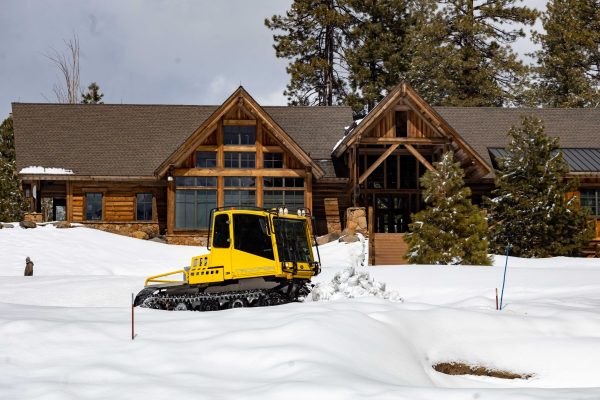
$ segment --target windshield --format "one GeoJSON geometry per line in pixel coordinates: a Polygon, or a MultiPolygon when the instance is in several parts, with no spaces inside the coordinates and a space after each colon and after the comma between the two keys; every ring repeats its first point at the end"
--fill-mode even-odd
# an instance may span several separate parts
{"type": "Polygon", "coordinates": [[[306,221],[274,217],[273,220],[277,246],[280,261],[299,262],[312,262],[310,247],[306,232],[306,221]]]}

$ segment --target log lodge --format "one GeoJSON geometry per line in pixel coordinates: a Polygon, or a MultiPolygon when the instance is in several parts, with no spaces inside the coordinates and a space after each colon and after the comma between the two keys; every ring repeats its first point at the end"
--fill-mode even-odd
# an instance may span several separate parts
{"type": "MultiPolygon", "coordinates": [[[[292,212],[301,207],[313,209],[318,235],[341,229],[345,223],[347,208],[362,207],[369,210],[368,227],[374,246],[371,251],[373,264],[400,263],[406,249],[403,238],[412,214],[423,207],[418,178],[446,151],[452,149],[465,172],[465,182],[471,188],[475,204],[493,190],[495,158],[504,154],[508,130],[525,115],[533,115],[543,119],[548,135],[560,137],[561,148],[570,168],[570,175],[578,177],[580,205],[591,208],[594,217],[600,214],[600,109],[556,109],[433,107],[427,103],[404,81],[396,87],[362,120],[353,122],[351,108],[342,106],[327,107],[262,106],[243,87],[239,88],[219,106],[12,103],[18,171],[32,212],[46,220],[67,220],[114,232],[129,233],[140,230],[151,235],[164,234],[169,243],[203,245],[207,231],[209,210],[222,206],[286,207],[292,212]]],[[[596,241],[600,241],[600,229],[598,225],[596,241]]]]}

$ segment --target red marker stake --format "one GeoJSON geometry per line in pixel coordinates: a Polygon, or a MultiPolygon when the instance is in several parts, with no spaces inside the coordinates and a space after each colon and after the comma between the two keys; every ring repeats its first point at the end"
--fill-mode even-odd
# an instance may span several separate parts
{"type": "Polygon", "coordinates": [[[131,337],[133,341],[135,337],[134,328],[134,294],[132,293],[131,312],[131,337]]]}

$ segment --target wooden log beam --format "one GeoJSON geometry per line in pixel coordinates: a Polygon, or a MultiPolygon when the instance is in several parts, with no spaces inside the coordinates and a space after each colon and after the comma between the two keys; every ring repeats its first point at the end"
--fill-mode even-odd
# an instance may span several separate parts
{"type": "Polygon", "coordinates": [[[172,176],[215,176],[219,177],[228,176],[241,176],[258,177],[262,176],[275,177],[299,177],[303,178],[306,174],[305,169],[235,169],[231,168],[195,169],[185,169],[179,168],[173,170],[172,176]]]}
{"type": "Polygon", "coordinates": [[[434,171],[434,167],[410,144],[404,144],[405,148],[420,162],[430,171],[434,171]]]}
{"type": "Polygon", "coordinates": [[[389,138],[383,137],[379,138],[371,137],[363,137],[360,142],[362,144],[403,144],[426,145],[436,145],[449,143],[450,139],[446,138],[420,137],[399,137],[389,138]]]}
{"type": "Polygon", "coordinates": [[[363,183],[378,166],[391,154],[400,146],[396,143],[391,145],[369,168],[359,177],[358,182],[359,185],[363,183]]]}
{"type": "Polygon", "coordinates": [[[257,121],[255,120],[234,119],[233,119],[224,119],[223,121],[223,125],[226,126],[252,126],[257,124],[257,121]]]}

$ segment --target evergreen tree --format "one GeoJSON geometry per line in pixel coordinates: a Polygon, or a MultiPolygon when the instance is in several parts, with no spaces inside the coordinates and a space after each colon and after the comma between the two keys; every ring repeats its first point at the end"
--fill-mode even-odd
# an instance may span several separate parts
{"type": "Polygon", "coordinates": [[[431,0],[421,0],[417,14],[418,20],[411,36],[411,63],[408,74],[408,80],[415,89],[425,100],[434,105],[467,106],[501,106],[520,102],[524,91],[527,73],[527,69],[512,50],[510,46],[517,38],[526,36],[522,30],[515,27],[521,24],[532,25],[538,15],[536,11],[524,6],[516,6],[521,0],[447,0],[439,3],[431,0]]]}
{"type": "Polygon", "coordinates": [[[349,95],[346,103],[352,107],[358,116],[363,116],[367,113],[395,86],[404,78],[409,65],[408,50],[408,33],[415,22],[410,0],[348,0],[352,10],[351,27],[348,40],[350,44],[345,53],[349,68],[348,80],[352,91],[349,95]]]}
{"type": "Polygon", "coordinates": [[[86,104],[103,104],[102,97],[103,99],[104,94],[100,93],[100,89],[98,85],[93,81],[88,87],[87,93],[82,93],[81,95],[82,99],[81,103],[86,104]]]}
{"type": "Polygon", "coordinates": [[[25,203],[17,173],[16,167],[14,141],[14,134],[12,117],[9,116],[0,126],[0,221],[13,221],[20,220],[22,213],[25,208],[25,203]]]}
{"type": "Polygon", "coordinates": [[[587,211],[578,209],[576,196],[567,200],[567,193],[575,191],[578,182],[564,179],[568,171],[568,166],[559,149],[558,138],[550,138],[545,134],[542,121],[532,117],[524,117],[520,126],[512,127],[508,133],[509,141],[507,149],[507,156],[498,160],[499,169],[496,173],[496,183],[495,198],[489,201],[488,223],[490,224],[492,248],[498,253],[503,253],[506,245],[510,244],[512,248],[511,253],[516,256],[529,257],[542,257],[578,254],[579,250],[589,242],[593,236],[587,216],[587,211]]]}
{"type": "Polygon", "coordinates": [[[345,39],[349,18],[345,0],[294,0],[285,16],[275,15],[265,21],[265,25],[274,32],[276,56],[290,60],[286,69],[290,76],[290,81],[284,93],[288,97],[289,105],[331,105],[343,103],[346,93],[345,76],[347,72],[344,56],[345,39]]]}
{"type": "Polygon", "coordinates": [[[535,103],[553,107],[600,107],[600,0],[552,0],[548,3],[546,12],[542,15],[542,22],[545,33],[535,32],[534,41],[541,45],[541,50],[535,53],[539,66],[536,70],[537,76],[536,89],[533,93],[535,103]]]}
{"type": "Polygon", "coordinates": [[[453,152],[444,153],[441,161],[434,164],[435,170],[426,172],[421,179],[424,199],[427,207],[423,210],[413,215],[410,231],[406,236],[409,247],[407,257],[411,263],[426,264],[451,264],[490,265],[491,261],[487,253],[488,248],[487,235],[487,224],[482,212],[468,199],[471,193],[469,188],[464,186],[464,173],[459,164],[453,162],[453,152]]]}

